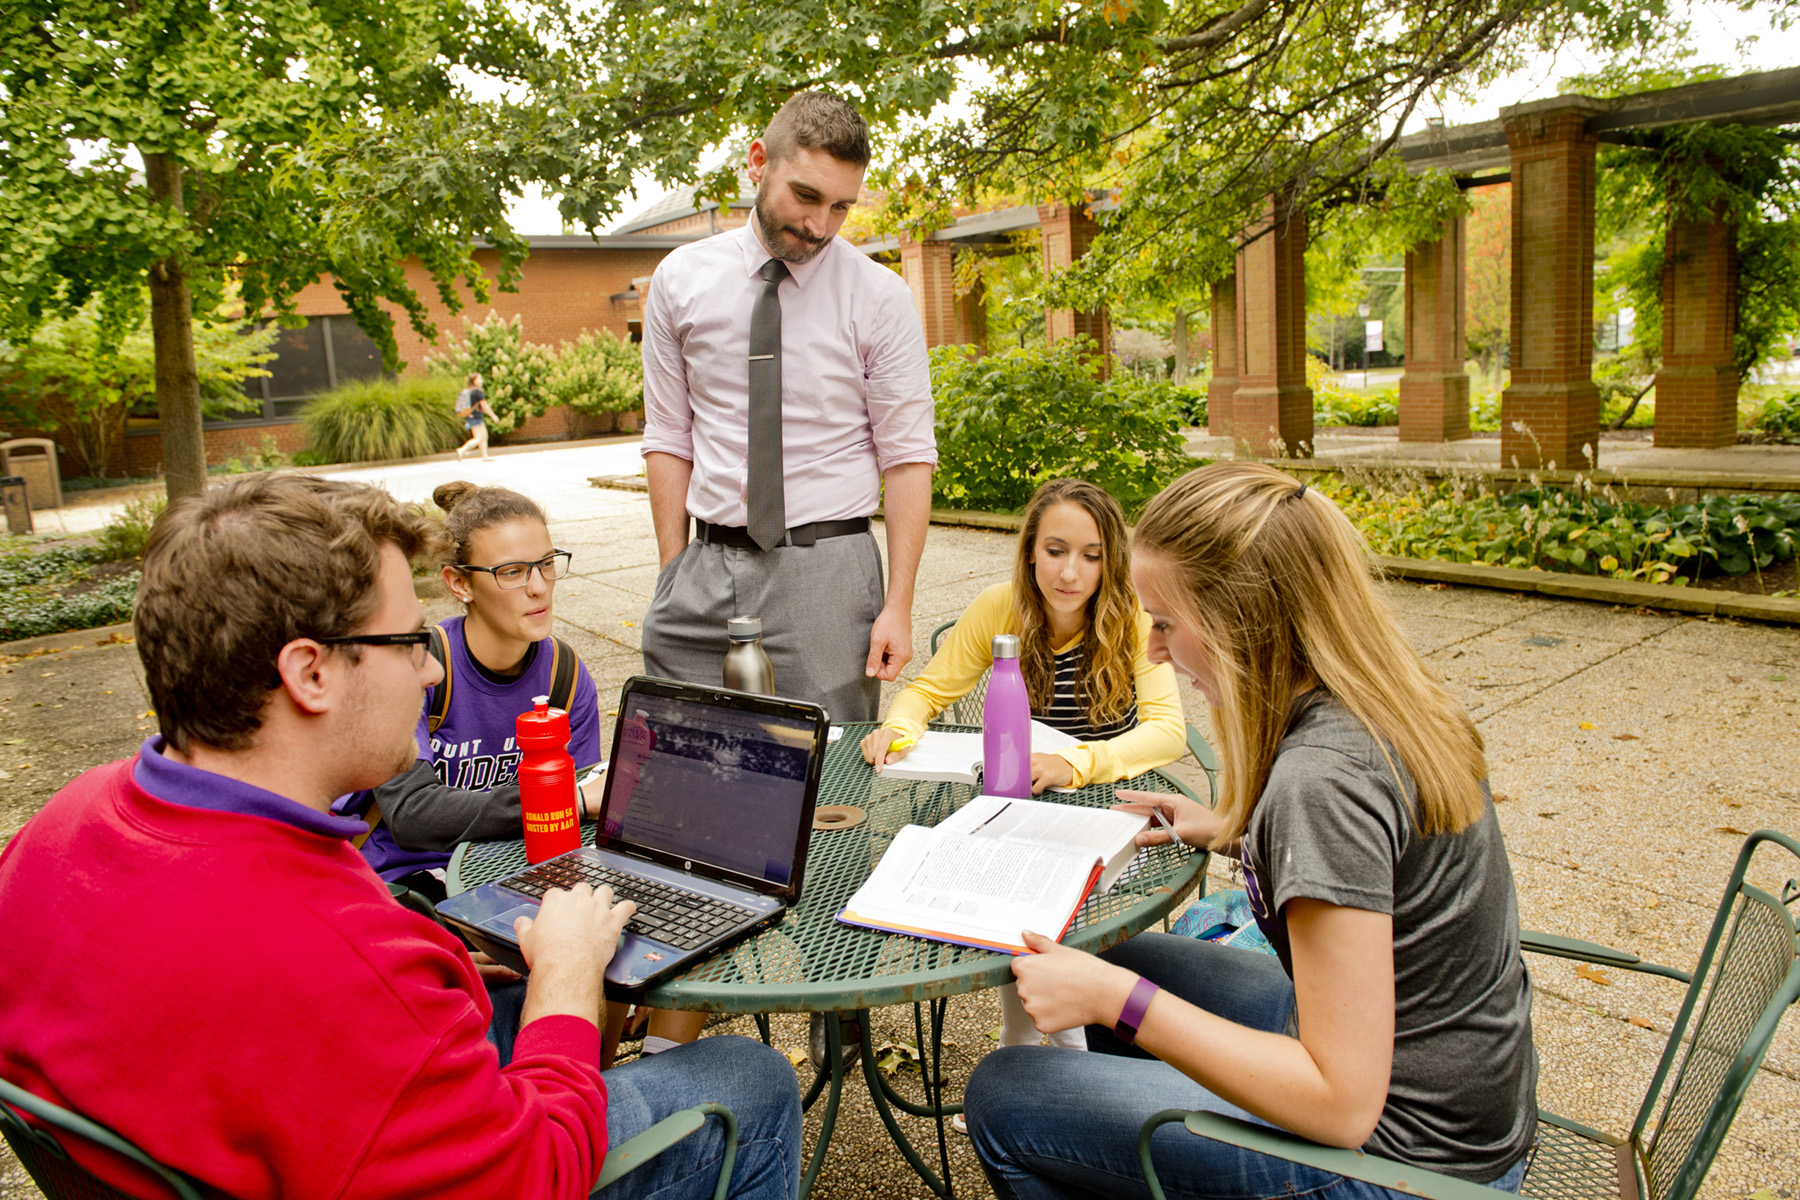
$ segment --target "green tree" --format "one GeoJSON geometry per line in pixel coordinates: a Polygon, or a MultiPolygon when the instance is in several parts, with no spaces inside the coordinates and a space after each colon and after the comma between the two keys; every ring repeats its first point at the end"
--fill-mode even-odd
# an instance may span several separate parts
{"type": "Polygon", "coordinates": [[[1469,353],[1478,360],[1490,387],[1498,387],[1500,358],[1510,342],[1511,254],[1511,183],[1478,188],[1472,195],[1472,208],[1465,227],[1465,338],[1469,353]]]}
{"type": "Polygon", "coordinates": [[[328,274],[359,323],[398,364],[388,305],[403,312],[423,337],[436,336],[422,300],[406,282],[402,264],[414,255],[429,269],[443,304],[458,310],[457,281],[484,300],[488,285],[471,256],[477,238],[500,250],[500,283],[512,280],[526,247],[504,222],[505,197],[529,178],[557,178],[578,200],[588,188],[589,156],[529,106],[475,102],[457,81],[459,68],[523,86],[548,67],[548,56],[501,0],[22,0],[0,7],[0,238],[8,248],[0,269],[0,335],[22,341],[46,316],[80,311],[94,299],[115,310],[148,289],[165,469],[171,498],[205,486],[199,375],[190,331],[194,314],[211,312],[233,280],[250,314],[292,314],[296,291],[328,274]]]}
{"type": "MultiPolygon", "coordinates": [[[[94,299],[71,315],[46,319],[28,342],[0,343],[0,381],[8,394],[10,415],[27,427],[67,431],[72,446],[89,474],[104,477],[113,452],[123,439],[127,414],[155,403],[155,358],[146,301],[111,312],[94,299]]],[[[215,417],[258,406],[242,391],[245,380],[266,375],[261,365],[274,357],[269,349],[277,334],[275,326],[246,330],[230,297],[221,309],[193,322],[190,336],[203,415],[215,417]]]]}

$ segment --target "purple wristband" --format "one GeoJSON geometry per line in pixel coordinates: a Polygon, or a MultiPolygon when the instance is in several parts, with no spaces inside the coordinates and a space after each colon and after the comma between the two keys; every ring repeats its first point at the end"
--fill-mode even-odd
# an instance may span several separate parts
{"type": "Polygon", "coordinates": [[[1120,1014],[1114,1029],[1115,1035],[1128,1046],[1133,1044],[1152,997],[1160,990],[1160,986],[1140,976],[1135,984],[1120,1014]]]}

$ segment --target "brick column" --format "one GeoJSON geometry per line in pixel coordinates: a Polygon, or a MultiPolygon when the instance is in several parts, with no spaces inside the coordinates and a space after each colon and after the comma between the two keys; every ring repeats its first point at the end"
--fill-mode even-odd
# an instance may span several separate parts
{"type": "Polygon", "coordinates": [[[1213,346],[1213,359],[1208,391],[1208,433],[1215,437],[1230,437],[1234,398],[1239,380],[1241,339],[1237,311],[1237,274],[1235,270],[1213,285],[1211,310],[1213,346]]]}
{"type": "MultiPolygon", "coordinates": [[[[1098,231],[1096,223],[1083,207],[1057,204],[1039,204],[1037,213],[1042,234],[1043,264],[1046,276],[1057,270],[1069,267],[1082,256],[1098,231]]],[[[1052,343],[1072,337],[1084,335],[1092,339],[1098,348],[1102,378],[1108,373],[1110,361],[1110,324],[1105,307],[1089,311],[1063,310],[1045,310],[1047,339],[1052,343]]]]}
{"type": "Polygon", "coordinates": [[[1398,389],[1399,439],[1408,442],[1443,442],[1469,437],[1469,379],[1464,369],[1465,353],[1464,218],[1460,213],[1445,222],[1439,239],[1413,247],[1406,255],[1405,294],[1405,368],[1398,389]]]}
{"type": "Polygon", "coordinates": [[[1553,463],[1561,469],[1582,469],[1598,459],[1599,393],[1592,380],[1595,150],[1597,139],[1584,128],[1594,107],[1548,105],[1524,105],[1501,111],[1512,156],[1511,383],[1502,397],[1501,466],[1533,468],[1553,463]]]}
{"type": "Polygon", "coordinates": [[[1734,362],[1738,304],[1736,227],[1718,219],[1673,221],[1666,237],[1663,281],[1662,364],[1655,381],[1655,446],[1711,448],[1735,444],[1739,380],[1734,362]]]}
{"type": "Polygon", "coordinates": [[[924,330],[927,348],[961,342],[953,277],[954,246],[949,242],[918,242],[903,238],[901,245],[902,273],[909,287],[924,330]]]}
{"type": "Polygon", "coordinates": [[[1259,221],[1247,231],[1247,239],[1238,255],[1239,380],[1231,405],[1231,435],[1241,450],[1258,455],[1311,456],[1313,440],[1313,396],[1305,381],[1306,334],[1304,253],[1307,236],[1305,212],[1281,213],[1283,201],[1271,196],[1259,221]]]}

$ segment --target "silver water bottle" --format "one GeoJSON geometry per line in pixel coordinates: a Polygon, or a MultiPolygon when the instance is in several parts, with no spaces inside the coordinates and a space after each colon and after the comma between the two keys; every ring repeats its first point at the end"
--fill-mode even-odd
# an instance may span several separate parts
{"type": "Polygon", "coordinates": [[[762,623],[758,617],[738,616],[728,620],[729,647],[723,663],[723,686],[734,690],[769,695],[774,695],[774,681],[772,664],[761,643],[762,623]]]}

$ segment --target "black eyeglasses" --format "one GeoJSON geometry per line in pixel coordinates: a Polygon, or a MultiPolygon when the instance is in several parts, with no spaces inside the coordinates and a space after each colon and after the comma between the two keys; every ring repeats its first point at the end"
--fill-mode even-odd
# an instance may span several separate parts
{"type": "Polygon", "coordinates": [[[415,667],[422,666],[432,635],[428,629],[402,633],[355,635],[313,639],[323,645],[412,646],[412,660],[415,667]]]}
{"type": "Polygon", "coordinates": [[[568,571],[572,556],[569,551],[555,550],[541,560],[503,563],[493,567],[485,567],[466,564],[455,564],[455,569],[467,572],[483,572],[491,575],[498,586],[504,589],[518,589],[527,586],[532,570],[538,570],[546,582],[553,582],[568,571]]]}

